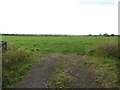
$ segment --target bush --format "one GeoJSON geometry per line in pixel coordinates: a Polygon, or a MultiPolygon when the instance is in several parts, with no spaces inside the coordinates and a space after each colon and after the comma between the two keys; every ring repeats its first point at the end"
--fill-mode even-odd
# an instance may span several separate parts
{"type": "Polygon", "coordinates": [[[11,50],[4,53],[3,54],[3,58],[2,62],[3,64],[2,63],[3,66],[2,74],[3,72],[2,77],[2,83],[3,87],[7,87],[6,86],[11,84],[21,79],[22,79],[22,78],[24,75],[27,69],[29,69],[29,67],[31,67],[30,61],[31,63],[32,55],[28,52],[24,50],[18,49],[16,50],[11,50]]]}
{"type": "Polygon", "coordinates": [[[113,34],[111,34],[111,36],[116,36],[113,34]]]}
{"type": "Polygon", "coordinates": [[[118,44],[102,44],[104,45],[100,45],[96,47],[96,48],[91,50],[87,53],[92,54],[93,54],[101,56],[113,58],[117,59],[120,58],[120,53],[118,51],[118,44]]]}
{"type": "Polygon", "coordinates": [[[106,33],[104,34],[102,35],[104,36],[110,36],[106,33]]]}

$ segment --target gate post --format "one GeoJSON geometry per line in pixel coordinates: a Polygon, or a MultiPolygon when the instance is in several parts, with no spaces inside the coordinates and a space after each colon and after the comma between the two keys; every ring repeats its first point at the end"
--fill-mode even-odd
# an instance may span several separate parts
{"type": "Polygon", "coordinates": [[[5,41],[1,41],[2,45],[2,52],[8,51],[7,50],[7,42],[5,41]]]}

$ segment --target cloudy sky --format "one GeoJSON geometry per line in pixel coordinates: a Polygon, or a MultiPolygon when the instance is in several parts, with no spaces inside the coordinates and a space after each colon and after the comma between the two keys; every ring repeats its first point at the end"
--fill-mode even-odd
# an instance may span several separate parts
{"type": "Polygon", "coordinates": [[[77,35],[100,34],[106,33],[111,34],[111,33],[118,34],[118,1],[120,0],[0,0],[0,33],[4,33],[29,34],[73,34],[77,35]]]}

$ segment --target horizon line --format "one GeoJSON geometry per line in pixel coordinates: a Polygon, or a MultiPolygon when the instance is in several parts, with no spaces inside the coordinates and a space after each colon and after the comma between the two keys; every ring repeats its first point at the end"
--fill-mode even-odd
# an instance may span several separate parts
{"type": "Polygon", "coordinates": [[[0,33],[0,35],[37,35],[35,36],[40,35],[62,35],[60,36],[64,35],[69,36],[75,35],[73,36],[78,36],[91,35],[105,35],[103,34],[112,35],[113,34],[114,35],[118,35],[120,34],[115,34],[111,33],[111,34],[106,33],[102,34],[101,33],[99,34],[24,34],[26,33],[23,34],[19,33],[21,34],[16,33],[10,34],[12,33],[0,33]]]}

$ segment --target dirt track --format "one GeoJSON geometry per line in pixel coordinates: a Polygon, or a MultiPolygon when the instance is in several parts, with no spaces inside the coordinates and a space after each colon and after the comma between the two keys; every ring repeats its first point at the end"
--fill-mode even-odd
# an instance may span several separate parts
{"type": "MultiPolygon", "coordinates": [[[[54,76],[55,72],[54,74],[56,68],[58,64],[56,63],[59,59],[59,63],[60,61],[62,66],[63,63],[63,67],[65,64],[66,66],[65,68],[67,72],[72,78],[71,80],[70,78],[68,85],[65,87],[70,88],[99,88],[99,84],[98,86],[94,78],[93,77],[91,72],[86,68],[84,66],[81,62],[81,59],[84,59],[80,57],[76,55],[77,56],[73,55],[61,55],[51,54],[51,55],[44,58],[38,63],[34,65],[33,65],[32,69],[28,71],[28,73],[25,78],[25,79],[19,82],[15,85],[15,88],[46,88],[50,81],[54,76]]],[[[51,88],[55,88],[57,87],[53,87],[51,88]]]]}

